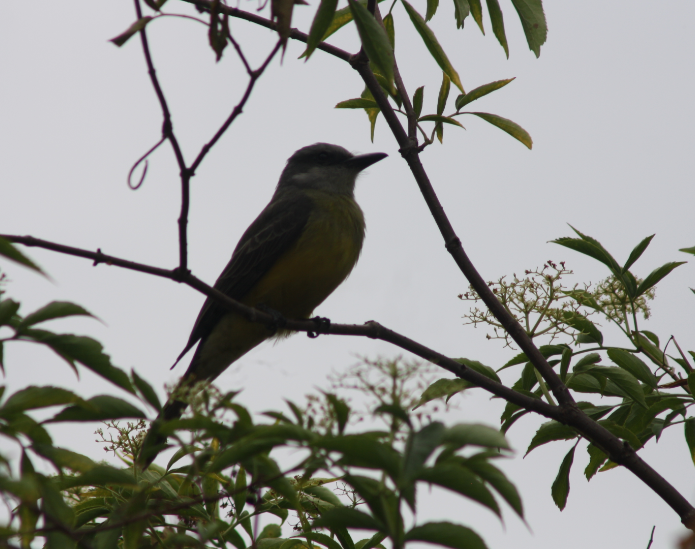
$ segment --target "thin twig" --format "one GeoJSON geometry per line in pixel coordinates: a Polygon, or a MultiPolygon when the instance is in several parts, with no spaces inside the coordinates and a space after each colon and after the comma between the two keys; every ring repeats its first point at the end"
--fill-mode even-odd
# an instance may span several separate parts
{"type": "Polygon", "coordinates": [[[646,549],[650,549],[652,545],[653,541],[653,539],[655,528],[655,524],[652,529],[650,539],[648,545],[646,549]]]}

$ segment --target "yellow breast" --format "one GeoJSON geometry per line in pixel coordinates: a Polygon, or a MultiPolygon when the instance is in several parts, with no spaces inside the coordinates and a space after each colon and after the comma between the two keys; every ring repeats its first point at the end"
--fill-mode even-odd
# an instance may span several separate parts
{"type": "Polygon", "coordinates": [[[359,258],[365,234],[365,225],[362,211],[352,197],[314,190],[306,191],[313,202],[314,206],[302,234],[294,246],[285,253],[280,258],[243,301],[252,306],[263,304],[277,311],[287,318],[308,318],[316,307],[321,303],[347,278],[359,258]]]}

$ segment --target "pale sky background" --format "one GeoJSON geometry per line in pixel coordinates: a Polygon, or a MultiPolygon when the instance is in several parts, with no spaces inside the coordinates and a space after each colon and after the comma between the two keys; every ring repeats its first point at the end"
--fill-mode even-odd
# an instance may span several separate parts
{"type": "MultiPolygon", "coordinates": [[[[470,106],[515,120],[533,135],[533,152],[475,116],[461,119],[468,131],[447,126],[444,144],[429,147],[421,157],[442,202],[469,255],[487,280],[542,265],[545,260],[565,261],[577,273],[572,282],[598,281],[608,274],[599,264],[547,241],[570,234],[567,222],[600,240],[622,262],[641,239],[656,232],[654,242],[634,268],[641,277],[667,261],[689,259],[677,249],[694,245],[693,71],[695,3],[686,0],[617,2],[545,2],[550,35],[539,60],[529,51],[511,2],[502,0],[511,57],[507,61],[486,20],[486,38],[469,18],[464,31],[456,30],[451,2],[443,2],[431,25],[468,90],[494,80],[517,77],[510,85],[470,106]]],[[[164,267],[177,263],[178,172],[168,145],[153,154],[145,185],[135,193],[125,186],[131,164],[160,138],[161,117],[137,39],[120,49],[106,41],[126,29],[135,18],[131,1],[6,2],[0,23],[0,165],[3,173],[0,232],[26,234],[164,267]]],[[[468,285],[450,257],[382,117],[372,145],[364,113],[332,109],[338,101],[360,96],[364,84],[348,65],[319,51],[308,63],[297,59],[304,45],[290,42],[283,64],[275,61],[260,81],[243,114],[205,160],[193,181],[190,220],[190,266],[196,275],[212,284],[227,261],[240,235],[267,202],[287,158],[299,147],[319,141],[337,143],[355,152],[387,151],[389,158],[370,168],[358,183],[356,195],[367,217],[368,234],[361,260],[351,277],[316,312],[337,322],[359,323],[374,319],[447,355],[469,357],[499,368],[513,353],[485,339],[486,330],[461,326],[466,306],[456,298],[468,285]]],[[[549,490],[569,443],[549,444],[521,458],[541,418],[522,419],[509,434],[517,456],[501,464],[522,494],[530,530],[506,507],[504,528],[490,512],[463,499],[442,493],[420,502],[419,520],[452,520],[475,528],[492,548],[645,548],[656,524],[654,549],[669,548],[684,531],[674,511],[623,468],[599,474],[588,484],[582,473],[588,459],[582,444],[576,453],[567,508],[561,514],[552,501],[549,490]]],[[[160,391],[186,368],[168,371],[186,340],[204,297],[189,288],[166,281],[37,249],[26,250],[54,279],[50,281],[3,261],[0,265],[9,276],[8,295],[22,301],[24,314],[52,300],[73,300],[103,319],[55,322],[53,329],[95,336],[121,368],[135,368],[160,391]]],[[[156,66],[173,113],[175,130],[190,162],[238,100],[247,80],[230,48],[216,65],[202,24],[166,18],[147,27],[156,66]]],[[[261,345],[218,379],[222,389],[244,388],[241,401],[256,410],[281,407],[282,397],[296,400],[363,357],[393,357],[404,354],[388,344],[365,339],[297,336],[279,345],[261,345]]],[[[57,384],[91,395],[114,390],[84,370],[78,382],[67,366],[44,349],[16,343],[5,348],[6,380],[11,392],[29,384],[57,384]]],[[[673,334],[684,349],[693,349],[695,267],[691,263],[677,269],[658,289],[649,327],[665,341],[673,334]]],[[[425,111],[434,112],[441,74],[399,5],[395,10],[397,54],[408,91],[425,84],[425,111]]],[[[695,475],[680,427],[673,427],[640,454],[688,498],[695,496],[695,475]]],[[[481,421],[497,426],[502,404],[475,390],[463,398],[446,421],[481,421]]],[[[261,60],[275,40],[272,32],[232,19],[232,31],[251,58],[261,60]]],[[[96,424],[53,428],[57,443],[99,458],[104,457],[92,434],[96,424]]],[[[334,44],[356,52],[357,34],[351,26],[330,38],[334,44]]],[[[314,9],[299,6],[294,25],[307,30],[314,9]]],[[[170,0],[166,9],[191,13],[190,8],[170,0]]],[[[607,330],[607,344],[625,343],[607,330]]],[[[254,11],[257,4],[245,1],[241,7],[254,11]]],[[[413,3],[424,14],[424,1],[413,3]]]]}

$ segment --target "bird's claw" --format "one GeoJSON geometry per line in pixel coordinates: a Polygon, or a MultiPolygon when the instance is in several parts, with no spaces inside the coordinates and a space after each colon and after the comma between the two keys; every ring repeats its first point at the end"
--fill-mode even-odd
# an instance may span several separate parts
{"type": "Polygon", "coordinates": [[[319,316],[309,319],[317,325],[316,331],[308,331],[306,335],[310,338],[316,338],[322,333],[328,333],[328,329],[331,323],[330,319],[323,317],[317,317],[319,316]]]}

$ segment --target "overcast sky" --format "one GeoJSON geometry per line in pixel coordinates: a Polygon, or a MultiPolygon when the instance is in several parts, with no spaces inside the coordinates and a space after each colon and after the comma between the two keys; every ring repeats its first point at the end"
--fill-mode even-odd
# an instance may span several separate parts
{"type": "MultiPolygon", "coordinates": [[[[486,38],[469,18],[463,31],[455,29],[452,4],[444,1],[431,24],[467,90],[495,80],[517,77],[510,85],[471,106],[515,120],[533,135],[533,151],[478,118],[462,117],[466,132],[448,125],[443,146],[431,145],[421,158],[468,254],[486,279],[519,273],[549,260],[564,261],[577,273],[571,282],[599,281],[608,273],[598,264],[547,241],[570,234],[567,222],[602,241],[621,263],[640,239],[656,232],[655,240],[634,269],[641,277],[667,261],[689,259],[677,249],[694,245],[693,69],[695,4],[685,0],[662,2],[547,2],[548,38],[539,60],[529,51],[510,1],[502,0],[511,53],[508,61],[486,22],[486,38]]],[[[145,184],[135,193],[125,186],[132,163],[160,138],[161,116],[137,39],[119,49],[107,42],[135,20],[131,1],[7,2],[0,23],[0,163],[3,173],[0,232],[26,234],[164,267],[177,263],[178,170],[168,146],[153,154],[145,184]]],[[[268,201],[287,158],[299,147],[319,141],[336,143],[356,152],[386,151],[390,157],[370,168],[358,183],[356,196],[366,214],[368,233],[361,260],[351,277],[316,312],[337,322],[377,321],[452,357],[465,356],[499,368],[513,353],[485,339],[486,330],[461,325],[466,306],[456,298],[468,285],[445,250],[434,223],[382,117],[372,144],[365,114],[332,108],[339,101],[359,96],[364,85],[349,65],[318,51],[308,63],[297,59],[304,46],[290,42],[282,65],[277,59],[263,76],[242,115],[204,161],[193,180],[190,220],[190,265],[195,275],[212,284],[227,261],[240,235],[268,201]]],[[[490,511],[440,492],[420,508],[419,520],[447,518],[476,528],[492,548],[646,547],[652,526],[657,525],[653,549],[671,547],[683,530],[674,511],[623,468],[599,474],[588,484],[582,473],[588,459],[582,444],[575,458],[568,506],[561,514],[552,502],[549,489],[569,443],[549,444],[521,458],[541,418],[521,420],[509,434],[517,455],[502,465],[524,497],[529,529],[506,508],[504,529],[490,511]]],[[[28,252],[53,278],[52,282],[5,262],[0,265],[9,275],[8,295],[22,301],[25,314],[51,300],[72,300],[88,308],[104,322],[83,319],[55,323],[53,329],[96,336],[120,368],[134,368],[160,390],[184,371],[168,369],[184,345],[204,297],[185,286],[32,248],[28,252]]],[[[175,129],[189,163],[239,99],[247,80],[230,48],[216,65],[202,24],[174,18],[156,21],[148,29],[157,70],[174,115],[175,129]]],[[[403,353],[387,344],[363,339],[296,336],[278,345],[262,344],[217,380],[223,389],[243,388],[242,401],[257,411],[280,406],[281,397],[300,401],[303,395],[364,357],[395,357],[403,353]]],[[[58,384],[88,395],[114,390],[85,371],[77,382],[68,367],[42,349],[16,344],[6,348],[6,381],[12,391],[30,384],[58,384]]],[[[693,349],[695,266],[682,266],[658,287],[649,328],[665,340],[673,334],[684,348],[693,349]]],[[[408,91],[425,84],[425,111],[434,113],[441,74],[399,5],[396,9],[396,52],[408,91]]],[[[695,494],[695,473],[680,429],[676,426],[640,454],[690,500],[695,494]]],[[[503,404],[471,391],[445,420],[497,423],[503,404]]],[[[232,31],[252,59],[259,63],[275,42],[273,32],[232,19],[232,31]]],[[[54,429],[60,444],[100,458],[89,425],[54,429]]],[[[330,42],[356,52],[357,34],[351,26],[334,35],[330,42]]],[[[314,9],[298,6],[294,25],[307,30],[314,9]]],[[[626,344],[608,330],[607,344],[626,344]]],[[[170,0],[169,11],[193,12],[170,0]]],[[[255,10],[256,2],[243,2],[241,8],[255,10]]],[[[425,2],[413,3],[424,14],[425,2]]]]}

